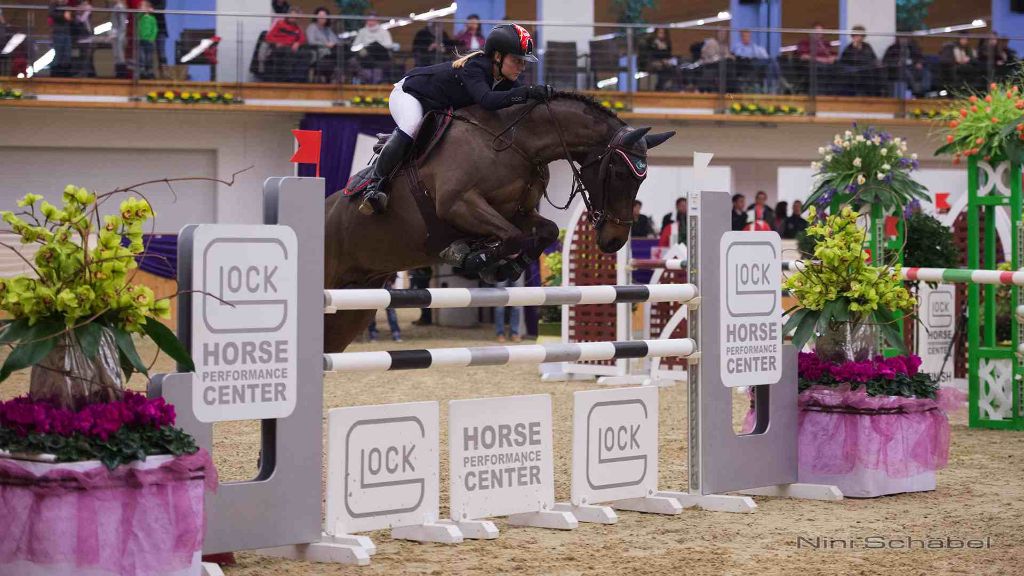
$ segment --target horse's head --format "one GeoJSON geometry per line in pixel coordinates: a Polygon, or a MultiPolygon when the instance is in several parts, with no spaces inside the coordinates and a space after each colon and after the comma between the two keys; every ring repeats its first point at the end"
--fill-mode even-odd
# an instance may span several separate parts
{"type": "Polygon", "coordinates": [[[647,151],[673,136],[675,132],[648,134],[650,128],[633,129],[624,126],[615,135],[607,147],[591,154],[581,163],[580,178],[589,195],[590,216],[597,230],[597,245],[603,252],[612,253],[622,248],[628,240],[633,218],[633,204],[640,186],[648,173],[647,151]]]}

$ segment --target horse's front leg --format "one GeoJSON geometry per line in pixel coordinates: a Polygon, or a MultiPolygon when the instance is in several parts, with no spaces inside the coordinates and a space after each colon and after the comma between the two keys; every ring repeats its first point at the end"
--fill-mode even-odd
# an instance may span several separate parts
{"type": "Polygon", "coordinates": [[[504,256],[518,253],[521,249],[521,243],[522,231],[491,206],[483,196],[473,189],[461,195],[447,210],[440,211],[439,216],[444,220],[456,228],[476,237],[496,239],[500,241],[500,246],[495,256],[504,256]]]}
{"type": "Polygon", "coordinates": [[[535,209],[525,214],[520,214],[513,218],[512,222],[523,234],[522,248],[525,257],[534,260],[539,259],[545,249],[557,240],[559,235],[559,228],[554,222],[543,217],[535,209]]]}

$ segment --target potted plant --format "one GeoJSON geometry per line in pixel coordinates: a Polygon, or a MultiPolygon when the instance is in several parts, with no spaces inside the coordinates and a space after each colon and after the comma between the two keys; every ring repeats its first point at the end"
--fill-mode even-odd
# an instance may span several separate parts
{"type": "MultiPolygon", "coordinates": [[[[806,234],[815,240],[812,258],[786,279],[785,286],[797,301],[782,332],[794,334],[793,342],[799,349],[813,340],[814,352],[801,354],[799,365],[799,482],[835,484],[849,497],[870,497],[900,492],[935,489],[935,470],[945,465],[948,451],[948,424],[938,397],[938,384],[932,376],[919,371],[920,358],[908,355],[896,326],[895,312],[911,313],[916,302],[901,279],[899,268],[867,264],[866,233],[857,223],[859,214],[846,205],[839,212],[809,226],[806,234]],[[886,359],[878,354],[877,330],[889,345],[904,354],[886,359]]],[[[813,206],[810,210],[812,221],[817,214],[813,206]]]]}
{"type": "Polygon", "coordinates": [[[9,319],[0,332],[0,341],[11,348],[0,370],[0,382],[22,368],[31,368],[29,394],[0,404],[0,500],[8,504],[0,535],[0,574],[34,569],[45,574],[184,574],[196,567],[203,539],[203,488],[215,486],[217,476],[207,453],[197,449],[192,438],[174,426],[174,407],[126,389],[125,384],[134,372],[147,373],[132,336],[148,337],[184,369],[194,370],[187,351],[159,319],[169,316],[171,296],[157,298],[150,288],[132,282],[137,256],[143,252],[143,224],[154,216],[148,201],[131,196],[122,201],[116,214],[100,215],[120,191],[96,195],[83,188],[67,186],[60,207],[29,193],[18,202],[19,210],[0,212],[0,217],[23,244],[39,245],[33,259],[21,256],[33,274],[0,279],[0,308],[9,319]]]}
{"type": "MultiPolygon", "coordinates": [[[[542,285],[547,286],[553,286],[557,287],[562,285],[562,261],[561,240],[548,253],[542,256],[542,285]]],[[[540,312],[540,317],[538,325],[538,336],[549,336],[557,338],[561,336],[561,306],[542,306],[540,312]]]]}

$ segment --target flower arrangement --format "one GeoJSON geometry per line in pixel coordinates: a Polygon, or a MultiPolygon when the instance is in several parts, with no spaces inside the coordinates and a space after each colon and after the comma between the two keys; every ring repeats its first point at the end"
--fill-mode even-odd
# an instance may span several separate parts
{"type": "Polygon", "coordinates": [[[921,108],[915,108],[910,111],[909,116],[914,119],[929,119],[931,120],[940,119],[944,116],[942,110],[934,109],[922,110],[921,108]]]}
{"type": "Polygon", "coordinates": [[[817,240],[813,250],[813,260],[804,262],[802,269],[786,278],[784,286],[799,303],[786,313],[790,316],[783,328],[783,334],[793,333],[793,344],[800,350],[817,331],[834,330],[841,324],[858,325],[877,325],[888,345],[904,351],[904,344],[893,315],[894,311],[913,312],[916,302],[901,280],[900,267],[874,266],[867,263],[868,254],[864,248],[867,232],[857,225],[858,213],[845,205],[839,214],[829,215],[824,222],[815,221],[816,210],[813,205],[809,210],[810,224],[806,230],[807,235],[817,240]]]}
{"type": "Polygon", "coordinates": [[[219,104],[236,104],[241,103],[241,100],[235,97],[233,93],[227,92],[222,93],[215,91],[200,92],[168,90],[162,91],[152,91],[147,94],[147,101],[151,103],[181,103],[192,104],[196,103],[219,104]]]}
{"type": "Polygon", "coordinates": [[[939,387],[938,383],[931,375],[919,371],[922,359],[915,355],[898,356],[887,358],[879,356],[863,361],[835,363],[822,359],[817,354],[800,352],[798,360],[798,385],[801,392],[813,386],[824,386],[832,388],[848,385],[852,391],[864,387],[868,396],[897,396],[936,399],[939,387]]]}
{"type": "Polygon", "coordinates": [[[954,164],[971,157],[1000,161],[1006,159],[1019,162],[1024,159],[1024,98],[1018,86],[1007,83],[991,83],[987,93],[973,92],[953,103],[944,114],[943,128],[946,143],[935,151],[935,155],[952,154],[954,164]]]}
{"type": "Polygon", "coordinates": [[[601,104],[604,108],[610,109],[616,112],[621,112],[628,111],[628,108],[624,102],[616,100],[617,101],[603,100],[602,99],[601,104]]]}
{"type": "Polygon", "coordinates": [[[766,105],[755,103],[732,103],[728,110],[730,114],[743,115],[774,116],[800,116],[805,114],[804,108],[787,104],[779,105],[770,104],[766,105]]]}
{"type": "Polygon", "coordinates": [[[354,96],[351,101],[351,106],[362,107],[388,107],[390,101],[389,97],[358,96],[354,96]]]}
{"type": "Polygon", "coordinates": [[[0,85],[0,100],[19,100],[23,98],[23,94],[22,90],[18,89],[10,88],[5,88],[0,85]]]}
{"type": "Polygon", "coordinates": [[[148,399],[143,394],[127,391],[122,400],[90,404],[78,410],[65,408],[45,401],[34,401],[27,397],[19,397],[6,402],[0,402],[0,446],[10,453],[51,453],[59,463],[97,459],[109,469],[155,454],[191,454],[198,451],[194,441],[188,434],[173,426],[176,418],[175,409],[162,398],[148,399]]]}
{"type": "Polygon", "coordinates": [[[0,211],[0,218],[23,243],[40,245],[32,261],[22,257],[35,274],[0,279],[0,309],[12,319],[0,330],[0,343],[13,347],[0,371],[0,382],[17,370],[32,366],[31,399],[51,402],[63,407],[78,408],[89,402],[120,400],[122,393],[122,372],[126,381],[135,372],[148,373],[136,349],[131,334],[147,335],[162,350],[187,369],[194,369],[191,358],[176,336],[158,320],[170,316],[170,296],[157,298],[149,287],[132,282],[137,258],[143,251],[143,225],[155,215],[147,200],[129,196],[121,202],[117,213],[100,217],[100,208],[123,190],[97,194],[70,184],[64,190],[59,208],[36,194],[26,194],[18,203],[20,211],[0,211]]]}
{"type": "Polygon", "coordinates": [[[815,172],[815,185],[806,203],[827,205],[836,193],[850,196],[850,203],[854,209],[870,204],[880,204],[886,212],[900,210],[913,199],[928,200],[927,190],[910,176],[911,172],[919,168],[917,154],[907,154],[907,142],[886,132],[878,131],[871,127],[862,130],[855,123],[851,129],[836,135],[830,145],[817,149],[822,159],[812,163],[811,167],[815,172]]]}

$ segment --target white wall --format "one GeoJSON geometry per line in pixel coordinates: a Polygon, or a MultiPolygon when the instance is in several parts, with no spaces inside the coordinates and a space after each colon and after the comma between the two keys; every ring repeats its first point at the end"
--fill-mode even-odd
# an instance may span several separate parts
{"type": "MultiPolygon", "coordinates": [[[[218,48],[217,80],[221,82],[233,82],[238,80],[238,71],[241,70],[242,80],[252,80],[249,68],[257,41],[261,32],[270,30],[271,24],[271,17],[252,17],[216,16],[216,32],[221,38],[218,48]]],[[[267,14],[271,12],[270,1],[237,0],[217,0],[217,12],[267,14]]],[[[337,6],[330,6],[333,10],[337,6]]]]}
{"type": "MultiPolygon", "coordinates": [[[[840,27],[844,29],[851,29],[858,24],[864,26],[869,34],[866,38],[880,60],[889,45],[893,44],[896,27],[896,0],[840,0],[840,27]]],[[[843,46],[849,43],[849,38],[845,36],[842,40],[843,46]]]]}
{"type": "Polygon", "coordinates": [[[253,166],[237,178],[233,187],[214,183],[174,185],[180,196],[176,206],[166,204],[171,194],[163,184],[145,188],[174,220],[257,223],[262,216],[262,183],[268,177],[294,174],[289,159],[294,148],[290,129],[297,127],[300,115],[233,112],[42,109],[4,108],[0,108],[0,153],[16,149],[0,166],[0,199],[20,196],[27,187],[61,186],[67,183],[88,183],[104,189],[151,179],[211,175],[228,181],[234,172],[253,166]],[[11,169],[12,161],[32,168],[11,169]]]}

